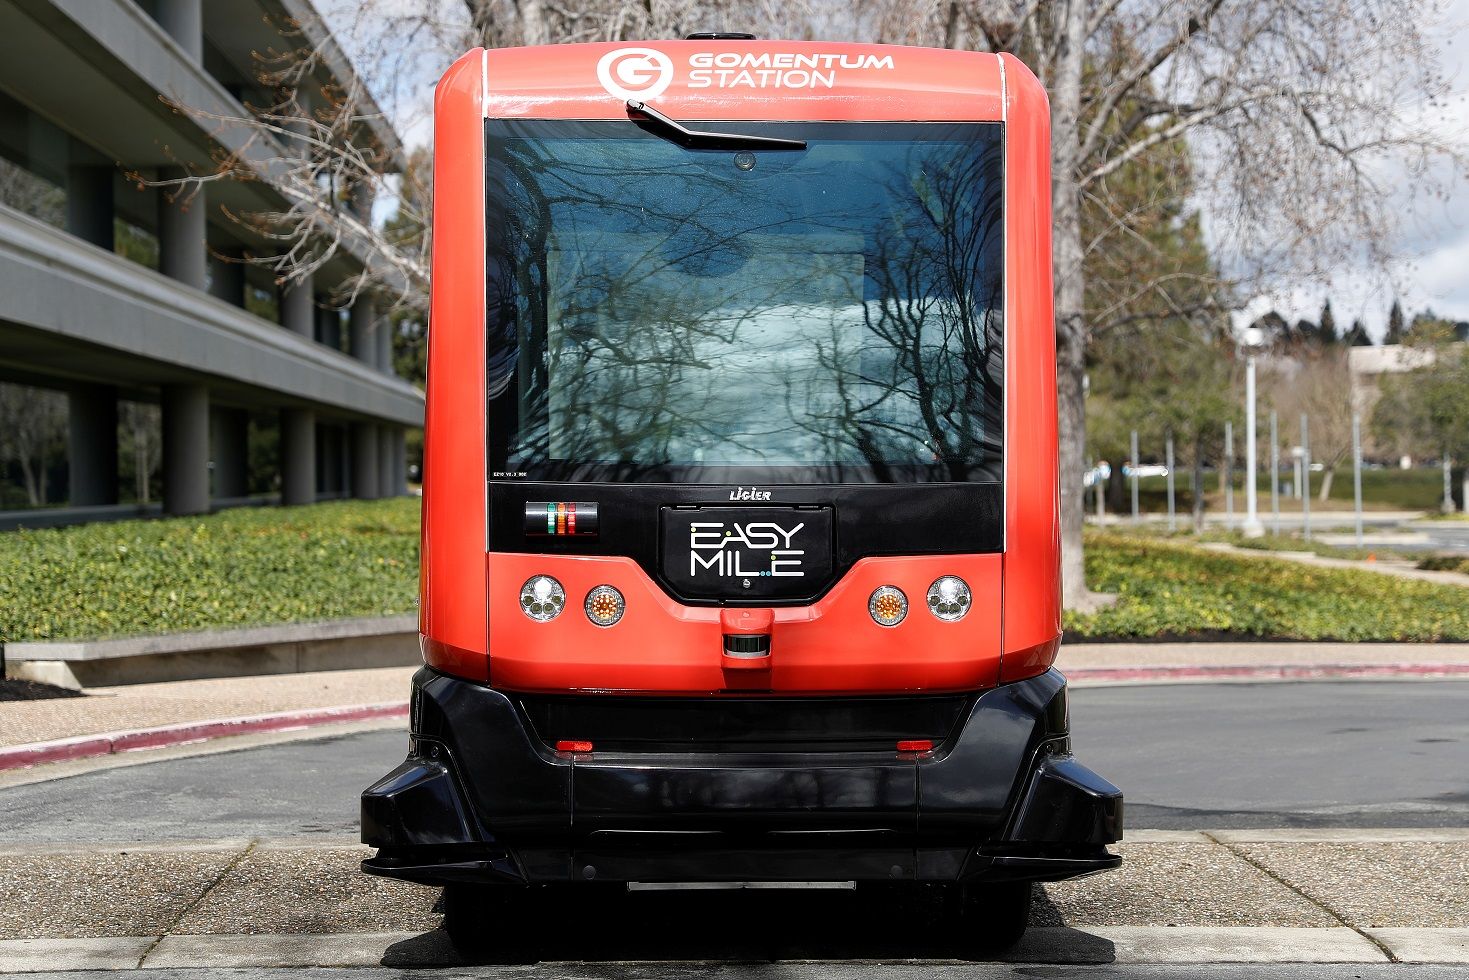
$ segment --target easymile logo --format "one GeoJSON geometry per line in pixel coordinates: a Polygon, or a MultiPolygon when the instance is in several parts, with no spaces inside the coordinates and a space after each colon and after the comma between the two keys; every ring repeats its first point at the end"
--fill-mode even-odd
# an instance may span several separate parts
{"type": "Polygon", "coordinates": [[[620,48],[606,53],[598,62],[596,70],[599,82],[608,93],[622,100],[655,99],[665,91],[673,81],[674,65],[668,54],[649,48],[620,48]]]}
{"type": "Polygon", "coordinates": [[[762,491],[755,487],[747,489],[740,485],[736,490],[730,492],[729,501],[770,501],[772,497],[772,491],[762,491]]]}
{"type": "Polygon", "coordinates": [[[759,577],[804,577],[804,549],[793,548],[793,538],[807,525],[802,522],[789,529],[774,521],[754,521],[746,523],[717,521],[713,522],[695,522],[690,525],[690,577],[696,577],[701,569],[720,577],[748,578],[759,577]]]}

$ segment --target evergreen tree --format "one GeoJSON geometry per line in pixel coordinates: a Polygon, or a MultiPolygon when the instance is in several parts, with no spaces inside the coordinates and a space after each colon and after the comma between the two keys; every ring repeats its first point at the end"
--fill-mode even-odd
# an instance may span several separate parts
{"type": "Polygon", "coordinates": [[[1335,320],[1329,298],[1327,298],[1322,308],[1319,320],[1319,329],[1320,341],[1324,344],[1336,343],[1339,339],[1335,320]]]}
{"type": "Polygon", "coordinates": [[[1351,346],[1361,347],[1372,346],[1372,342],[1367,332],[1365,325],[1360,319],[1355,319],[1348,335],[1351,346]]]}
{"type": "Polygon", "coordinates": [[[1384,344],[1399,344],[1403,342],[1405,335],[1405,324],[1404,315],[1399,301],[1395,299],[1390,309],[1387,326],[1387,330],[1384,340],[1384,344]]]}

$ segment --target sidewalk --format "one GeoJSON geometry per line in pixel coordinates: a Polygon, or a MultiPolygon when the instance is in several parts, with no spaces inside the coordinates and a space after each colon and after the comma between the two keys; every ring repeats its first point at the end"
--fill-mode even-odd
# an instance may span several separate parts
{"type": "Polygon", "coordinates": [[[1435,571],[1419,569],[1411,562],[1395,558],[1389,553],[1373,561],[1368,561],[1326,557],[1310,552],[1244,548],[1219,542],[1207,542],[1199,544],[1202,549],[1247,558],[1270,558],[1323,568],[1347,569],[1388,575],[1401,578],[1469,588],[1469,575],[1450,571],[1435,571]]]}
{"type": "Polygon", "coordinates": [[[1469,677],[1469,643],[1202,642],[1186,643],[1063,643],[1055,665],[1077,686],[1099,683],[1207,682],[1213,680],[1265,680],[1358,678],[1362,677],[1401,678],[1457,676],[1469,677]]]}
{"type": "Polygon", "coordinates": [[[183,681],[88,689],[88,697],[0,703],[0,748],[47,741],[189,723],[325,708],[407,703],[413,667],[380,668],[183,681]]]}
{"type": "MultiPolygon", "coordinates": [[[[1119,871],[1045,886],[1034,904],[1031,934],[1005,958],[1013,962],[1469,962],[1469,830],[1128,832],[1119,871]]],[[[241,840],[162,844],[45,844],[0,850],[0,972],[84,964],[97,968],[351,965],[454,966],[460,962],[443,940],[433,908],[440,890],[363,875],[356,866],[370,851],[343,837],[279,841],[241,840]]],[[[893,920],[923,922],[932,910],[893,908],[890,899],[865,906],[848,892],[793,892],[653,893],[611,897],[585,909],[574,928],[552,914],[530,939],[543,959],[593,961],[950,958],[942,931],[890,927],[893,920]],[[761,929],[728,929],[730,921],[762,921],[761,929]]]]}

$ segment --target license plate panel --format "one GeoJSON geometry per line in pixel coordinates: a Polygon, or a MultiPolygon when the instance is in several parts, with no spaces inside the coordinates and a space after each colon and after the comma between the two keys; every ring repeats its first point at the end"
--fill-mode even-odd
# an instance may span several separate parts
{"type": "Polygon", "coordinates": [[[662,575],[678,595],[692,599],[752,600],[788,600],[814,597],[826,587],[833,571],[831,507],[790,508],[784,507],[709,507],[661,509],[662,575]]]}

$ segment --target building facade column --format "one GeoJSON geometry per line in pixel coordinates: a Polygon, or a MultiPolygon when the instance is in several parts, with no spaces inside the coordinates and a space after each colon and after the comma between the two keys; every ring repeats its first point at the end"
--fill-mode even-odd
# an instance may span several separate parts
{"type": "Polygon", "coordinates": [[[342,335],[340,314],[337,309],[323,306],[317,308],[316,314],[317,324],[315,334],[317,341],[330,349],[338,351],[342,351],[342,335]]]}
{"type": "Polygon", "coordinates": [[[376,424],[369,422],[354,422],[351,426],[351,493],[354,498],[366,500],[376,499],[380,496],[379,485],[379,439],[376,424]]]}
{"type": "MultiPolygon", "coordinates": [[[[201,188],[191,194],[183,189],[160,189],[158,217],[159,271],[170,278],[197,289],[204,290],[208,285],[207,269],[206,212],[204,192],[201,188]]],[[[175,180],[184,178],[185,172],[178,168],[160,168],[159,175],[160,180],[175,180]]]]}
{"type": "Polygon", "coordinates": [[[390,375],[395,374],[393,354],[393,325],[391,319],[387,317],[380,317],[377,330],[378,354],[376,360],[378,368],[384,373],[390,375]]]}
{"type": "Polygon", "coordinates": [[[378,467],[379,471],[378,488],[380,497],[393,497],[401,495],[403,491],[396,481],[397,467],[394,454],[401,443],[401,428],[389,425],[380,425],[378,429],[378,467]],[[400,436],[395,440],[395,432],[400,436]]]}
{"type": "Polygon", "coordinates": [[[116,387],[104,385],[86,385],[68,391],[68,499],[71,506],[111,505],[118,503],[118,401],[116,387]]]}
{"type": "Polygon", "coordinates": [[[281,324],[288,330],[309,339],[314,339],[316,318],[313,276],[308,276],[302,282],[282,286],[280,300],[281,324]]]}
{"type": "Polygon", "coordinates": [[[363,293],[357,297],[350,308],[349,317],[349,343],[351,356],[371,366],[376,366],[379,353],[376,340],[377,320],[376,304],[370,295],[363,293]]]}
{"type": "Polygon", "coordinates": [[[95,165],[72,165],[67,167],[66,192],[66,231],[111,253],[114,247],[114,167],[95,165]]]}
{"type": "Polygon", "coordinates": [[[183,48],[194,62],[203,61],[203,33],[202,0],[154,0],[155,17],[157,22],[169,36],[183,48]]]}
{"type": "Polygon", "coordinates": [[[246,300],[245,249],[237,247],[219,250],[220,256],[208,255],[209,273],[209,290],[210,294],[236,307],[244,308],[246,300]]]}
{"type": "Polygon", "coordinates": [[[170,384],[162,387],[162,434],[163,506],[166,514],[183,515],[205,513],[210,508],[209,438],[210,430],[208,389],[201,384],[170,384]]]}
{"type": "Polygon", "coordinates": [[[212,496],[216,499],[234,499],[248,496],[249,419],[246,410],[231,408],[216,408],[211,413],[212,496]]]}
{"type": "Polygon", "coordinates": [[[316,462],[316,414],[308,409],[281,409],[279,428],[279,459],[281,474],[281,504],[288,506],[296,506],[315,502],[317,481],[316,462]]]}

